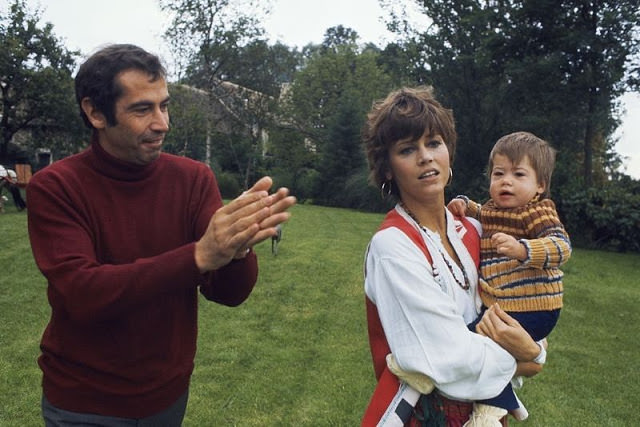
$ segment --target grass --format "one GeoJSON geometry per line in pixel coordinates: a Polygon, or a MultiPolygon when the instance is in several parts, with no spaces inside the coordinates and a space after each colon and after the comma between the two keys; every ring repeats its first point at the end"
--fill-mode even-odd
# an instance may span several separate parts
{"type": "MultiPolygon", "coordinates": [[[[272,255],[268,241],[256,247],[260,260],[260,280],[249,300],[237,308],[228,308],[200,300],[198,350],[184,426],[357,426],[375,384],[367,342],[362,281],[362,262],[366,245],[383,215],[314,206],[294,206],[292,219],[285,225],[277,257],[272,255]]],[[[640,425],[640,415],[635,407],[640,389],[640,371],[637,366],[640,283],[637,273],[640,255],[577,250],[565,269],[566,303],[558,326],[551,337],[548,362],[543,373],[527,382],[519,395],[530,411],[530,419],[515,426],[617,426],[640,425]]],[[[6,213],[0,216],[0,378],[0,426],[41,426],[39,403],[41,374],[36,364],[40,336],[48,320],[49,308],[46,299],[46,283],[34,265],[27,238],[25,213],[17,213],[9,202],[6,213]]]]}

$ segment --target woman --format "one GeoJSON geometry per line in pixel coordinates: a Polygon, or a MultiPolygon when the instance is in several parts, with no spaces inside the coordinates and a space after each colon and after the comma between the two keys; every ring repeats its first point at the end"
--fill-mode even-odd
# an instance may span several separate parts
{"type": "Polygon", "coordinates": [[[396,424],[425,425],[440,417],[451,427],[466,422],[472,409],[472,401],[492,397],[500,393],[514,375],[530,376],[540,371],[540,365],[531,362],[543,351],[515,321],[496,306],[489,309],[478,327],[479,334],[471,332],[466,325],[477,317],[481,305],[477,292],[477,271],[479,247],[478,229],[467,218],[455,218],[445,207],[445,188],[452,178],[451,166],[454,156],[457,136],[451,111],[443,108],[426,88],[404,89],[392,93],[384,100],[375,104],[369,115],[364,139],[372,181],[386,194],[399,202],[388,214],[379,230],[371,240],[365,262],[365,287],[370,343],[378,385],[362,424],[396,424]],[[418,381],[398,382],[386,364],[394,364],[399,371],[432,379],[436,389],[433,393],[421,395],[418,381]]]}

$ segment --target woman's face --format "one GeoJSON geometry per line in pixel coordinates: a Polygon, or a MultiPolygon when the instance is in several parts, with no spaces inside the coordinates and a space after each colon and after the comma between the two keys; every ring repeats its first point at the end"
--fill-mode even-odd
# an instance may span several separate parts
{"type": "Polygon", "coordinates": [[[450,161],[448,148],[440,135],[432,135],[424,134],[419,140],[400,140],[393,144],[389,151],[389,162],[391,170],[387,172],[386,179],[394,181],[399,191],[401,200],[407,205],[422,204],[433,199],[443,204],[444,190],[449,178],[450,161]]]}

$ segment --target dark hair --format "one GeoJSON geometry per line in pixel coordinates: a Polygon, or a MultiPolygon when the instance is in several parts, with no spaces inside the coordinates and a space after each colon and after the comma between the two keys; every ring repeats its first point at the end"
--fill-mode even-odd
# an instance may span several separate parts
{"type": "MultiPolygon", "coordinates": [[[[418,140],[426,133],[430,135],[441,135],[448,149],[451,165],[455,154],[457,135],[452,111],[445,108],[434,98],[432,88],[422,86],[414,88],[405,88],[392,92],[383,100],[375,102],[368,116],[363,133],[363,140],[369,168],[369,182],[379,188],[386,180],[386,173],[390,170],[389,159],[389,149],[398,141],[407,139],[418,140]]],[[[390,190],[392,195],[397,198],[399,194],[395,185],[391,185],[390,190]]]]}
{"type": "Polygon", "coordinates": [[[117,76],[123,71],[132,70],[138,70],[148,73],[152,82],[160,78],[165,78],[167,72],[158,57],[137,46],[129,44],[114,44],[100,49],[88,58],[80,67],[75,79],[76,100],[80,109],[80,113],[84,122],[89,128],[93,128],[82,108],[81,102],[85,98],[89,98],[96,109],[104,114],[108,125],[112,126],[116,124],[115,113],[115,103],[122,94],[122,89],[117,80],[117,76]]]}
{"type": "Polygon", "coordinates": [[[556,150],[551,147],[548,142],[529,132],[516,132],[504,136],[499,139],[494,146],[490,154],[487,172],[490,178],[493,167],[493,160],[497,154],[504,155],[514,164],[518,164],[527,156],[532,168],[536,174],[538,184],[544,183],[545,189],[540,199],[550,198],[550,189],[551,179],[555,164],[556,150]]]}

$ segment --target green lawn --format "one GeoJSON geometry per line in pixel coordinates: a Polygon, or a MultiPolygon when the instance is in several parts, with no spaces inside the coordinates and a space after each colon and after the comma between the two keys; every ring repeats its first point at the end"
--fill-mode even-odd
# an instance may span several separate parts
{"type": "MultiPolygon", "coordinates": [[[[374,386],[366,333],[362,278],[362,261],[366,245],[383,215],[312,206],[294,206],[292,218],[285,226],[277,257],[271,255],[269,242],[256,247],[260,260],[260,280],[248,302],[234,309],[201,301],[199,347],[184,426],[272,426],[293,425],[316,426],[357,426],[374,386]]],[[[640,379],[638,334],[640,294],[639,255],[577,250],[565,269],[565,306],[558,327],[551,337],[548,362],[543,373],[526,382],[520,396],[532,414],[522,426],[621,426],[640,425],[640,415],[637,409],[640,379]]],[[[46,297],[46,284],[33,263],[26,231],[26,214],[16,212],[10,202],[0,220],[0,426],[40,426],[40,372],[36,363],[40,335],[50,315],[46,297]]]]}

